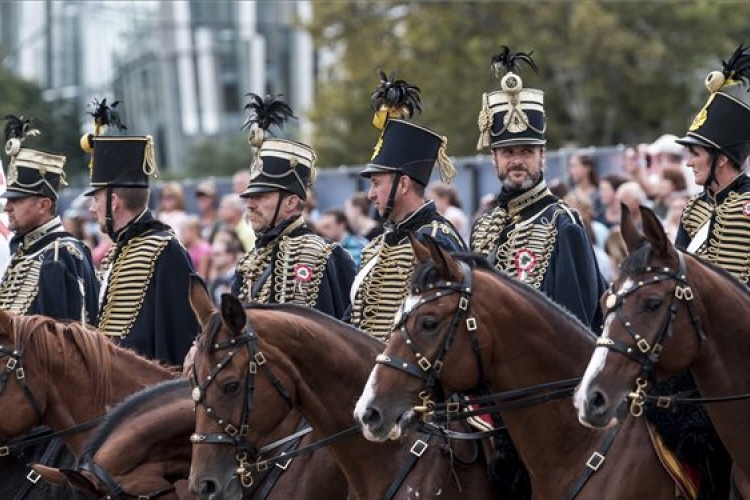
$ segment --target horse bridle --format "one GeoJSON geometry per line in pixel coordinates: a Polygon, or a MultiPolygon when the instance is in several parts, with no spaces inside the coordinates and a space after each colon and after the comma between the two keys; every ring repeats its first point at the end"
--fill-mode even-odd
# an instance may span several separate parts
{"type": "MultiPolygon", "coordinates": [[[[23,346],[18,346],[8,347],[0,345],[0,358],[9,357],[0,374],[0,397],[1,397],[12,374],[15,374],[15,377],[22,389],[27,399],[30,403],[35,413],[38,420],[38,425],[43,424],[43,416],[41,408],[33,394],[28,384],[23,363],[23,346]]],[[[3,456],[1,450],[0,456],[3,456]]]]}
{"type": "Polygon", "coordinates": [[[87,471],[95,476],[105,487],[109,489],[108,493],[101,497],[101,500],[132,499],[135,500],[153,500],[160,498],[176,491],[175,485],[171,485],[166,488],[146,494],[135,494],[129,492],[113,478],[111,477],[109,473],[92,460],[84,460],[77,467],[76,471],[87,471]]]}
{"type": "Polygon", "coordinates": [[[249,458],[260,459],[259,450],[247,440],[249,429],[249,421],[253,406],[253,396],[255,385],[255,377],[259,369],[266,375],[290,408],[294,406],[291,398],[280,381],[267,366],[265,355],[257,348],[258,336],[247,320],[241,334],[233,338],[211,344],[208,349],[209,353],[222,350],[228,350],[212,369],[204,382],[200,384],[194,364],[190,380],[193,386],[192,397],[196,404],[202,406],[207,414],[224,432],[203,434],[195,433],[190,437],[193,444],[211,444],[234,445],[236,450],[235,457],[238,463],[236,474],[244,488],[252,488],[253,480],[249,458]],[[244,347],[247,351],[249,361],[246,379],[246,388],[240,424],[236,426],[229,420],[219,416],[206,400],[207,390],[218,374],[244,347]]]}
{"type": "Polygon", "coordinates": [[[613,313],[634,340],[634,344],[629,344],[606,337],[597,338],[596,347],[603,347],[622,354],[642,366],[641,375],[636,379],[636,389],[627,396],[631,400],[630,411],[633,416],[640,416],[643,412],[643,407],[646,397],[645,389],[653,375],[655,366],[662,351],[663,341],[672,334],[674,321],[679,304],[681,300],[687,304],[692,323],[700,344],[707,339],[696,309],[693,292],[687,280],[686,266],[684,254],[678,250],[679,269],[665,267],[646,267],[645,274],[654,273],[651,278],[638,281],[632,288],[618,292],[610,287],[605,302],[607,315],[613,313]],[[676,281],[675,290],[670,303],[669,310],[653,345],[633,330],[631,319],[624,312],[622,307],[627,297],[644,287],[665,281],[676,281]]]}
{"type": "MultiPolygon", "coordinates": [[[[443,365],[443,361],[453,342],[460,323],[465,318],[465,325],[470,334],[479,369],[480,381],[484,379],[483,370],[483,363],[480,344],[476,334],[477,324],[475,317],[470,313],[470,299],[472,292],[472,282],[471,269],[468,264],[458,260],[462,274],[462,279],[461,283],[450,281],[438,281],[428,286],[425,291],[430,291],[408,310],[404,310],[397,322],[394,331],[399,331],[405,343],[412,352],[416,362],[412,363],[384,353],[379,354],[376,358],[376,363],[388,366],[400,370],[425,381],[425,386],[419,396],[423,404],[412,409],[423,414],[423,419],[428,420],[435,405],[434,397],[442,397],[442,394],[435,395],[436,388],[442,389],[440,385],[440,373],[443,365]],[[459,294],[458,304],[451,321],[443,346],[433,361],[424,356],[424,352],[413,339],[406,326],[408,318],[422,305],[455,293],[459,294]]],[[[458,402],[452,407],[458,412],[458,402]]],[[[421,290],[415,288],[414,293],[420,294],[421,290]]]]}

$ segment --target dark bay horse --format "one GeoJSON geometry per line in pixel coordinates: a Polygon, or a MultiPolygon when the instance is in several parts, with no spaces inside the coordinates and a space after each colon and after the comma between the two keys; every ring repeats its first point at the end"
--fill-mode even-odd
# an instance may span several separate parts
{"type": "Polygon", "coordinates": [[[76,469],[63,469],[35,465],[31,466],[47,481],[56,484],[70,484],[96,498],[106,498],[110,500],[124,500],[136,498],[171,500],[195,498],[186,491],[186,481],[179,494],[173,485],[180,480],[186,480],[189,474],[192,449],[190,438],[195,426],[194,402],[190,396],[190,388],[187,379],[176,379],[157,384],[134,394],[108,412],[104,421],[84,447],[76,469]]]}
{"type": "MultiPolygon", "coordinates": [[[[621,414],[620,408],[629,401],[632,413],[640,413],[652,376],[661,377],[681,373],[689,368],[703,398],[721,398],[750,394],[750,371],[746,368],[750,354],[750,329],[746,320],[750,314],[750,294],[747,288],[721,268],[675,248],[656,217],[649,209],[641,207],[643,233],[638,231],[628,211],[623,212],[621,230],[630,255],[623,263],[621,275],[603,299],[607,312],[604,331],[576,394],[575,401],[581,423],[600,428],[617,424],[621,414]]],[[[750,476],[750,399],[705,405],[715,428],[735,463],[737,484],[744,498],[750,498],[750,490],[746,478],[750,476]]]]}
{"type": "MultiPolygon", "coordinates": [[[[312,309],[293,305],[253,306],[246,310],[235,297],[224,295],[220,312],[215,311],[210,301],[203,303],[191,301],[203,328],[195,358],[197,378],[201,384],[194,397],[209,404],[215,414],[241,427],[243,413],[248,417],[248,442],[259,442],[297,408],[311,424],[318,438],[326,439],[348,429],[350,435],[327,446],[346,478],[350,490],[358,499],[380,499],[401,473],[405,478],[392,498],[497,498],[489,485],[484,462],[480,460],[467,465],[477,448],[462,442],[453,447],[454,457],[452,462],[446,459],[447,450],[434,439],[425,446],[413,438],[384,444],[369,443],[355,430],[352,414],[354,403],[382,344],[364,333],[312,309]],[[204,385],[210,373],[214,383],[204,385]],[[414,465],[410,471],[403,466],[406,462],[414,465]],[[229,361],[226,357],[228,352],[235,352],[229,361]]],[[[235,447],[198,444],[194,450],[190,484],[202,499],[221,500],[226,491],[237,491],[235,447]]],[[[204,408],[197,411],[196,434],[204,436],[221,430],[214,419],[207,417],[204,408]]],[[[306,490],[301,476],[295,498],[335,498],[324,490],[306,490]]]]}
{"type": "MultiPolygon", "coordinates": [[[[418,265],[398,323],[376,365],[358,402],[355,416],[361,423],[364,435],[374,441],[385,441],[401,435],[419,419],[419,413],[439,402],[437,395],[469,391],[483,383],[493,391],[508,391],[565,380],[574,380],[581,375],[595,344],[595,336],[576,319],[536,290],[512,277],[495,272],[479,256],[452,256],[437,246],[432,238],[425,238],[425,244],[412,240],[418,265]]],[[[529,472],[534,499],[675,499],[675,483],[661,465],[652,447],[645,423],[634,419],[627,420],[617,436],[581,427],[569,399],[565,397],[544,403],[500,411],[511,437],[529,472]],[[607,452],[606,440],[614,439],[607,452]],[[581,484],[584,474],[591,476],[581,484]]]]}
{"type": "MultiPolygon", "coordinates": [[[[56,433],[102,416],[108,407],[143,387],[174,377],[174,371],[138,356],[134,352],[117,347],[99,332],[76,323],[65,323],[41,316],[12,316],[0,310],[0,437],[3,444],[26,433],[36,426],[44,425],[56,433]]],[[[84,442],[93,430],[88,430],[65,436],[63,440],[74,454],[79,453],[84,442]]],[[[5,482],[7,469],[3,469],[0,480],[5,482]]],[[[0,491],[4,491],[5,485],[0,483],[0,491]]]]}

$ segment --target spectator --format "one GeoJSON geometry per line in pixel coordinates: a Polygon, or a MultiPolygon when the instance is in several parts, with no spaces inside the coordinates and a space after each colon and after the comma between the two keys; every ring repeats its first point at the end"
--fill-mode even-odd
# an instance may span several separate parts
{"type": "Polygon", "coordinates": [[[605,242],[609,234],[609,230],[603,223],[594,220],[592,203],[589,199],[572,191],[565,196],[564,202],[577,211],[581,217],[582,222],[588,236],[593,246],[594,254],[601,273],[605,280],[609,281],[611,277],[610,263],[609,258],[604,249],[605,242]]]}
{"type": "Polygon", "coordinates": [[[325,238],[331,241],[339,243],[352,257],[357,269],[360,267],[362,250],[369,242],[365,238],[358,235],[352,234],[351,230],[348,225],[346,216],[343,210],[337,208],[333,208],[326,211],[318,220],[315,226],[318,233],[325,238]]]}
{"type": "Polygon", "coordinates": [[[250,173],[249,169],[240,169],[233,175],[232,180],[232,192],[238,195],[244,192],[250,180],[250,173]]]}
{"type": "Polygon", "coordinates": [[[494,193],[486,193],[481,197],[477,211],[473,214],[472,219],[472,227],[478,219],[482,217],[486,213],[492,211],[497,205],[497,195],[494,193]]]}
{"type": "Polygon", "coordinates": [[[687,190],[687,185],[682,168],[675,166],[664,166],[661,171],[661,175],[657,192],[654,201],[653,209],[657,216],[663,220],[666,216],[669,206],[669,200],[672,193],[687,190]]]}
{"type": "Polygon", "coordinates": [[[590,201],[593,208],[593,214],[596,216],[602,212],[602,206],[599,197],[598,189],[599,179],[596,162],[592,156],[576,154],[570,157],[568,164],[568,173],[573,192],[580,198],[586,198],[590,201]]]}
{"type": "Polygon", "coordinates": [[[609,228],[619,226],[621,214],[620,204],[616,196],[616,192],[619,187],[627,181],[627,179],[616,174],[610,174],[602,178],[599,183],[599,197],[602,204],[602,211],[594,219],[602,223],[609,228]]]}
{"type": "Polygon", "coordinates": [[[620,265],[628,255],[627,248],[621,235],[619,226],[611,231],[605,243],[605,251],[609,257],[610,261],[610,281],[614,281],[618,278],[620,270],[620,265]]]}
{"type": "Polygon", "coordinates": [[[181,184],[177,182],[169,182],[162,185],[159,195],[159,205],[157,211],[157,219],[171,227],[179,238],[181,238],[180,230],[183,219],[187,216],[184,192],[181,184]]]}
{"type": "Polygon", "coordinates": [[[235,274],[236,264],[244,252],[242,248],[242,244],[236,232],[230,229],[219,229],[216,233],[211,249],[210,269],[207,278],[207,288],[214,302],[218,307],[221,303],[221,296],[225,293],[231,293],[231,287],[235,274]]]}
{"type": "Polygon", "coordinates": [[[454,186],[441,182],[436,182],[429,186],[427,198],[434,200],[438,213],[451,223],[459,234],[465,241],[469,241],[470,229],[469,219],[462,208],[458,193],[454,186]]]}
{"type": "Polygon", "coordinates": [[[368,240],[370,240],[383,233],[383,228],[381,224],[370,216],[372,204],[365,192],[356,192],[346,200],[344,208],[347,217],[348,223],[354,234],[361,236],[368,240]]]}
{"type": "Polygon", "coordinates": [[[671,193],[667,202],[668,209],[664,218],[664,228],[670,239],[674,244],[679,228],[683,212],[690,198],[690,194],[685,190],[671,193]]]}
{"type": "Polygon", "coordinates": [[[308,224],[315,224],[319,220],[320,216],[320,212],[317,207],[317,196],[314,190],[310,188],[307,188],[307,200],[303,212],[303,216],[305,220],[308,224]]]}
{"type": "Polygon", "coordinates": [[[200,218],[195,215],[188,215],[182,220],[180,229],[181,241],[187,250],[194,267],[198,274],[205,279],[207,278],[210,264],[211,250],[211,245],[202,235],[202,228],[200,218]]]}
{"type": "Polygon", "coordinates": [[[213,241],[213,238],[220,225],[217,210],[217,191],[216,186],[213,180],[206,180],[201,182],[196,186],[195,195],[201,226],[201,234],[204,239],[209,242],[213,241]]]}
{"type": "Polygon", "coordinates": [[[218,215],[223,229],[230,229],[236,232],[242,243],[244,250],[247,251],[255,247],[255,234],[245,219],[245,202],[240,198],[238,194],[229,194],[222,197],[219,207],[218,215]]]}

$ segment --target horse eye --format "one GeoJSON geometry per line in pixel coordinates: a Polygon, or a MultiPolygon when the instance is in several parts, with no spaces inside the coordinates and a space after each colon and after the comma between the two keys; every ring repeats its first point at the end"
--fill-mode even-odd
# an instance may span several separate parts
{"type": "Polygon", "coordinates": [[[662,306],[663,302],[661,299],[655,298],[650,298],[645,300],[644,307],[645,311],[650,312],[654,312],[658,310],[662,306]]]}
{"type": "Polygon", "coordinates": [[[234,381],[236,382],[230,382],[224,385],[223,389],[225,394],[228,395],[235,395],[239,390],[240,386],[239,382],[234,381]]]}
{"type": "Polygon", "coordinates": [[[427,316],[421,319],[421,326],[423,330],[427,330],[430,331],[436,329],[438,325],[438,321],[433,317],[431,316],[427,316]]]}

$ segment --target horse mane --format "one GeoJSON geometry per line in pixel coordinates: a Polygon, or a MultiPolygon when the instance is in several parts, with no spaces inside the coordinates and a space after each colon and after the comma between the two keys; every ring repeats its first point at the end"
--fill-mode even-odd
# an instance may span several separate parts
{"type": "MultiPolygon", "coordinates": [[[[589,339],[596,339],[595,334],[574,315],[569,311],[549,298],[543,293],[530,285],[492,267],[483,255],[474,253],[457,252],[450,255],[457,260],[465,263],[473,270],[483,271],[506,285],[528,300],[545,308],[545,316],[551,313],[557,318],[568,322],[575,329],[585,334],[589,339]]],[[[426,262],[419,265],[414,272],[410,289],[410,293],[418,293],[426,288],[431,284],[440,279],[439,272],[433,262],[426,262]]]]}
{"type": "Polygon", "coordinates": [[[106,415],[104,421],[89,440],[85,444],[81,455],[82,459],[91,459],[114,431],[143,409],[152,409],[158,406],[163,406],[176,399],[184,397],[189,394],[189,382],[183,378],[171,379],[143,389],[133,394],[111,409],[106,415]]]}

